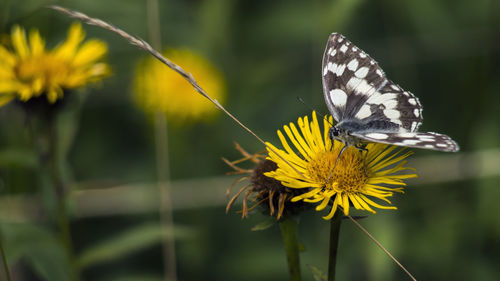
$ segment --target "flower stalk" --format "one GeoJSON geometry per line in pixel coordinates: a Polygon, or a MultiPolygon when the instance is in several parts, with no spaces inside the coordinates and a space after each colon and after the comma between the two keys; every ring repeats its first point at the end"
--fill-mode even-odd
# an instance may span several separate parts
{"type": "Polygon", "coordinates": [[[65,158],[60,153],[61,150],[59,146],[60,142],[60,138],[57,121],[58,112],[50,112],[48,119],[48,127],[49,131],[48,138],[48,158],[46,160],[50,170],[51,185],[55,196],[58,228],[60,232],[60,241],[64,248],[65,249],[66,257],[70,265],[70,280],[75,281],[79,281],[79,274],[76,268],[73,248],[71,235],[70,224],[66,201],[68,192],[68,186],[63,174],[63,162],[65,158]]]}
{"type": "MultiPolygon", "coordinates": [[[[164,263],[164,280],[177,281],[177,266],[175,244],[174,225],[171,192],[169,154],[168,149],[168,131],[166,115],[158,109],[155,113],[154,122],[155,144],[157,176],[157,183],[159,191],[160,201],[159,216],[160,214],[160,226],[166,229],[163,239],[162,247],[164,263]]],[[[158,0],[148,0],[146,4],[148,16],[148,24],[149,36],[154,47],[161,50],[161,39],[159,9],[159,5],[158,0]]]]}
{"type": "Polygon", "coordinates": [[[37,152],[39,161],[40,189],[46,210],[50,217],[52,217],[59,231],[59,241],[65,252],[66,258],[70,266],[69,271],[69,280],[74,281],[79,281],[79,273],[75,262],[70,227],[70,220],[67,207],[67,198],[69,186],[65,174],[64,163],[65,157],[58,125],[59,113],[62,105],[58,103],[51,105],[43,98],[38,98],[37,100],[22,104],[27,111],[30,129],[34,145],[37,152]]]}
{"type": "Polygon", "coordinates": [[[334,216],[331,220],[330,225],[330,239],[329,252],[328,275],[328,281],[335,281],[336,265],[338,249],[338,245],[340,230],[341,223],[343,215],[341,211],[337,211],[334,216]]]}
{"type": "Polygon", "coordinates": [[[297,235],[297,223],[294,219],[290,218],[283,218],[279,223],[286,254],[289,271],[291,281],[300,281],[301,279],[300,263],[299,254],[299,247],[297,235]]]}

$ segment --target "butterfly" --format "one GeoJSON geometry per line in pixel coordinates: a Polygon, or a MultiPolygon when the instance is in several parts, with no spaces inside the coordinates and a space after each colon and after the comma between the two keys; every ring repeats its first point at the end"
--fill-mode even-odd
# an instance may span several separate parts
{"type": "Polygon", "coordinates": [[[388,79],[384,72],[370,56],[346,39],[342,34],[332,33],[329,38],[324,53],[322,67],[322,77],[324,97],[329,110],[337,124],[330,129],[329,134],[330,138],[340,141],[346,146],[355,146],[362,149],[367,142],[385,143],[393,145],[451,152],[459,151],[459,146],[449,136],[431,132],[421,132],[417,131],[422,122],[422,107],[417,97],[388,79]]]}

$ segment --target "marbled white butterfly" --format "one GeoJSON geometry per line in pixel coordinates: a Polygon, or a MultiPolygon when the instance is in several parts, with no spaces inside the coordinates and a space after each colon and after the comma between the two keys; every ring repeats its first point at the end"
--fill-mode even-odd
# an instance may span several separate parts
{"type": "Polygon", "coordinates": [[[323,58],[322,71],[323,90],[326,103],[330,112],[338,123],[329,130],[330,138],[343,142],[347,146],[362,147],[362,143],[371,142],[385,143],[394,145],[453,152],[459,151],[459,146],[449,136],[431,132],[416,132],[422,121],[422,107],[417,97],[401,88],[386,77],[384,72],[372,58],[353,44],[340,34],[332,33],[329,38],[323,58]]]}

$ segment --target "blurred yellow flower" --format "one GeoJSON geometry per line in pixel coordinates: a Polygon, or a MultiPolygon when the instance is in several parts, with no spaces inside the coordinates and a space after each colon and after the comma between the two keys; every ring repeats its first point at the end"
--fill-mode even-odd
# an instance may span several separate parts
{"type": "Polygon", "coordinates": [[[13,27],[10,38],[13,51],[4,46],[0,45],[0,106],[16,98],[24,102],[32,98],[45,94],[49,102],[53,103],[58,99],[62,98],[65,90],[77,88],[92,82],[99,81],[110,74],[110,66],[102,61],[107,52],[107,47],[105,43],[99,40],[89,40],[81,44],[86,34],[79,23],[73,23],[69,29],[66,41],[61,43],[51,50],[45,50],[45,42],[37,29],[31,30],[27,40],[25,30],[17,25],[13,27]]]}
{"type": "MultiPolygon", "coordinates": [[[[138,105],[145,111],[150,113],[161,112],[165,113],[166,117],[173,121],[180,122],[190,120],[198,120],[212,115],[218,111],[215,106],[195,91],[189,83],[177,73],[167,67],[153,57],[147,57],[140,62],[136,70],[134,82],[134,97],[138,105]]],[[[184,49],[169,49],[162,54],[183,68],[195,78],[211,97],[223,104],[225,97],[225,82],[220,72],[209,62],[199,55],[184,49]]]]}
{"type": "Polygon", "coordinates": [[[307,116],[298,119],[299,131],[293,122],[283,128],[298,153],[290,147],[282,132],[278,130],[279,137],[285,150],[281,150],[269,143],[267,144],[291,164],[293,168],[268,148],[269,158],[278,165],[278,169],[264,174],[280,181],[284,186],[300,189],[310,189],[306,192],[291,199],[296,202],[300,200],[311,203],[320,203],[315,207],[318,212],[331,204],[330,213],[323,218],[331,219],[338,207],[341,207],[345,215],[349,214],[350,203],[357,209],[369,211],[375,213],[372,207],[383,209],[397,209],[387,198],[392,196],[394,192],[403,193],[404,179],[413,178],[417,176],[412,168],[406,167],[404,159],[408,157],[413,152],[404,152],[405,148],[377,143],[368,143],[365,151],[360,151],[354,147],[348,147],[340,157],[335,168],[335,163],[343,144],[336,141],[332,142],[328,135],[329,130],[333,121],[331,117],[323,120],[324,129],[322,134],[314,111],[310,123],[307,116]],[[382,205],[373,201],[369,197],[378,198],[389,205],[382,205]],[[407,170],[404,174],[399,173],[399,172],[407,170]]]}

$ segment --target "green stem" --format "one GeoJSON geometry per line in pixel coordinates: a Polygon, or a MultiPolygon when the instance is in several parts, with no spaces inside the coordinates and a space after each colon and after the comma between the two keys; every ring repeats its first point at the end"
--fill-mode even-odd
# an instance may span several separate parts
{"type": "Polygon", "coordinates": [[[0,237],[0,250],[5,273],[7,278],[6,279],[7,281],[11,281],[11,277],[9,268],[6,256],[4,250],[3,245],[3,241],[1,235],[0,237]]]}
{"type": "Polygon", "coordinates": [[[75,260],[73,250],[70,226],[70,221],[66,204],[67,192],[67,187],[64,179],[62,167],[62,162],[64,158],[60,156],[59,142],[59,138],[57,122],[57,112],[49,115],[49,121],[48,160],[48,164],[50,167],[50,175],[52,183],[52,187],[56,197],[57,211],[57,221],[60,233],[60,240],[65,250],[67,259],[70,265],[70,280],[75,281],[79,280],[78,270],[76,268],[75,260]]]}
{"type": "Polygon", "coordinates": [[[289,271],[291,281],[300,281],[301,279],[300,265],[299,252],[299,247],[297,235],[297,222],[292,219],[284,219],[279,223],[286,253],[289,271]]]}
{"type": "MultiPolygon", "coordinates": [[[[155,116],[155,148],[157,164],[157,174],[158,186],[160,193],[160,226],[165,229],[163,240],[164,276],[165,280],[174,281],[178,281],[177,272],[177,267],[175,243],[174,222],[172,204],[170,177],[170,171],[168,145],[168,138],[167,121],[164,112],[157,112],[155,116]]],[[[159,0],[149,0],[146,2],[149,36],[153,47],[158,50],[161,50],[161,36],[160,25],[159,0]]]]}
{"type": "Polygon", "coordinates": [[[338,247],[338,243],[341,223],[343,215],[341,210],[337,210],[334,216],[331,221],[330,236],[329,258],[328,271],[328,281],[335,281],[336,266],[338,247]]]}

